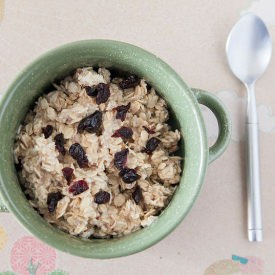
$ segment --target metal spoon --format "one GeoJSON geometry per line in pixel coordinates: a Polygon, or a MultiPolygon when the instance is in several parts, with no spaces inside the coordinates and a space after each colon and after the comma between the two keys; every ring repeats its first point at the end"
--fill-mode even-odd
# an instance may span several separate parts
{"type": "Polygon", "coordinates": [[[261,201],[260,178],[259,155],[258,132],[258,122],[254,86],[256,81],[265,71],[270,61],[272,49],[271,39],[267,28],[262,20],[254,14],[247,14],[242,17],[235,25],[229,34],[226,46],[226,51],[229,64],[231,69],[234,74],[245,86],[247,90],[247,104],[246,123],[247,145],[247,179],[248,201],[248,237],[249,241],[262,241],[262,220],[261,201]]]}

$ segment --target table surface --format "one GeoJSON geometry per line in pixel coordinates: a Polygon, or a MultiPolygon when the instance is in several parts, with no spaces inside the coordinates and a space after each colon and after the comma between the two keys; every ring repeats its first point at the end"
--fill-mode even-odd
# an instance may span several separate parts
{"type": "MultiPolygon", "coordinates": [[[[202,88],[216,94],[227,106],[232,116],[233,130],[231,142],[225,154],[209,166],[201,193],[190,213],[178,228],[164,240],[146,251],[124,258],[109,260],[96,260],[82,259],[62,253],[46,246],[32,236],[21,227],[11,214],[0,212],[0,274],[32,274],[27,269],[31,259],[41,259],[35,274],[68,274],[72,275],[93,274],[164,274],[208,275],[213,274],[275,274],[275,220],[274,216],[275,200],[274,168],[275,158],[275,116],[271,113],[275,108],[275,76],[275,60],[273,55],[269,69],[256,85],[258,108],[260,124],[262,189],[264,228],[264,241],[260,243],[249,243],[247,239],[246,226],[246,213],[244,135],[245,91],[242,85],[233,77],[228,68],[224,51],[226,38],[232,26],[239,18],[241,14],[251,11],[261,16],[266,22],[273,37],[275,37],[275,0],[260,0],[256,1],[240,0],[223,1],[219,0],[169,0],[132,1],[114,0],[68,1],[0,0],[0,89],[3,93],[14,78],[28,63],[47,50],[68,42],[82,39],[103,38],[126,41],[144,48],[156,54],[173,67],[183,78],[189,86],[202,88]]],[[[216,139],[217,126],[214,118],[209,112],[203,110],[210,140],[216,139]]],[[[33,267],[38,263],[33,260],[33,267]]]]}

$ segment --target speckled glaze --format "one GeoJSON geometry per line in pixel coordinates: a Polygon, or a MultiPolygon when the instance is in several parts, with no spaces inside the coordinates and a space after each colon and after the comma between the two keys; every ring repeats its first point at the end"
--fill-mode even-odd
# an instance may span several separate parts
{"type": "Polygon", "coordinates": [[[231,125],[228,115],[224,107],[215,96],[197,89],[190,90],[177,73],[159,58],[142,49],[126,43],[104,40],[89,40],[69,44],[50,51],[25,68],[12,84],[3,98],[0,107],[0,124],[1,128],[0,143],[0,191],[4,202],[8,209],[26,229],[43,241],[52,246],[67,253],[89,258],[111,258],[129,255],[144,250],[162,239],[171,232],[183,220],[195,201],[203,182],[207,165],[223,153],[229,142],[231,125]],[[107,67],[114,67],[132,72],[144,78],[165,98],[173,113],[173,121],[181,130],[185,142],[181,144],[180,153],[184,159],[184,167],[181,181],[173,198],[169,205],[152,225],[129,235],[120,238],[107,240],[84,240],[65,233],[48,224],[29,204],[20,188],[13,162],[13,150],[14,138],[19,125],[24,118],[30,106],[50,85],[72,72],[76,67],[99,65],[107,67]],[[198,102],[210,108],[217,118],[220,131],[217,142],[209,150],[204,122],[200,111],[198,102]]]}

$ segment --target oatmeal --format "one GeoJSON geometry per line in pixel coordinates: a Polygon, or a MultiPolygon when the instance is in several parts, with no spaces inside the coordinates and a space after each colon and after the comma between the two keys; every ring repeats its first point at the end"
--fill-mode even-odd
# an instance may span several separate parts
{"type": "Polygon", "coordinates": [[[54,85],[55,90],[40,97],[35,106],[28,114],[17,135],[14,153],[16,165],[20,164],[22,168],[18,173],[25,193],[31,204],[48,222],[68,233],[86,238],[106,238],[128,234],[152,223],[169,202],[180,180],[181,168],[181,158],[172,154],[178,149],[178,143],[181,137],[179,130],[172,130],[167,123],[169,115],[165,101],[143,80],[134,75],[123,78],[117,77],[112,78],[110,71],[102,67],[96,71],[91,67],[77,69],[74,75],[67,77],[58,85],[54,85]]]}

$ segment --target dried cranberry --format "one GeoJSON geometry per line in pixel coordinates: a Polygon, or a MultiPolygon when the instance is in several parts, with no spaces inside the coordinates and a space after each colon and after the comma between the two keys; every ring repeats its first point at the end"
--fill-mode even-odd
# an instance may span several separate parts
{"type": "Polygon", "coordinates": [[[63,155],[67,154],[66,153],[66,150],[64,146],[64,137],[62,133],[58,134],[54,137],[55,142],[55,146],[58,151],[63,155]]]}
{"type": "Polygon", "coordinates": [[[129,152],[129,150],[127,149],[125,149],[119,152],[115,153],[114,158],[114,164],[119,170],[123,169],[123,168],[125,165],[127,160],[127,156],[129,152]]]}
{"type": "Polygon", "coordinates": [[[116,115],[116,119],[121,119],[121,121],[124,121],[126,117],[126,115],[128,111],[130,108],[131,104],[129,103],[126,105],[122,105],[117,107],[116,109],[117,111],[116,115]]]}
{"type": "Polygon", "coordinates": [[[69,149],[69,152],[73,159],[74,158],[76,160],[80,168],[87,168],[88,166],[88,159],[84,150],[80,144],[78,143],[74,143],[76,144],[72,144],[69,149]]]}
{"type": "Polygon", "coordinates": [[[47,127],[42,128],[42,132],[44,135],[45,139],[49,138],[51,135],[53,131],[53,126],[49,125],[45,126],[47,127]]]}
{"type": "Polygon", "coordinates": [[[62,172],[64,176],[68,183],[70,183],[71,180],[73,176],[74,169],[73,169],[69,167],[64,167],[62,170],[62,172]]]}
{"type": "Polygon", "coordinates": [[[62,196],[61,192],[58,191],[58,192],[49,193],[47,199],[47,203],[49,212],[54,212],[54,211],[56,208],[58,201],[62,199],[63,196],[62,196]]]}
{"type": "Polygon", "coordinates": [[[123,139],[129,139],[131,138],[133,134],[133,130],[131,128],[127,127],[123,127],[125,126],[122,127],[115,131],[113,135],[111,136],[114,137],[119,137],[123,139]]]}
{"type": "Polygon", "coordinates": [[[125,183],[131,183],[139,179],[140,179],[140,177],[136,172],[134,169],[131,169],[126,167],[124,168],[120,171],[119,175],[125,183]]]}
{"type": "Polygon", "coordinates": [[[88,96],[92,97],[96,97],[98,92],[95,86],[90,87],[92,86],[86,86],[85,89],[88,96]]]}
{"type": "Polygon", "coordinates": [[[87,182],[83,180],[79,180],[74,182],[73,182],[71,186],[69,188],[69,192],[73,194],[73,195],[77,195],[84,192],[85,191],[89,189],[87,182]]]}
{"type": "Polygon", "coordinates": [[[98,204],[104,204],[110,201],[110,194],[108,192],[104,191],[99,191],[99,192],[95,194],[94,202],[98,204]]]}
{"type": "Polygon", "coordinates": [[[94,113],[84,118],[80,121],[77,129],[78,133],[82,133],[85,131],[87,131],[89,133],[98,133],[100,129],[102,122],[102,112],[98,111],[95,111],[94,113]]]}
{"type": "Polygon", "coordinates": [[[142,151],[142,152],[146,152],[147,154],[151,154],[158,146],[161,141],[157,138],[153,137],[151,138],[147,141],[146,146],[142,151]]]}
{"type": "Polygon", "coordinates": [[[109,85],[104,83],[99,83],[96,87],[97,92],[96,99],[96,103],[99,105],[106,102],[110,96],[110,92],[109,85]]]}
{"type": "Polygon", "coordinates": [[[139,78],[135,75],[130,75],[130,76],[123,80],[119,83],[120,88],[123,89],[133,88],[139,85],[140,83],[140,78],[139,78]]]}
{"type": "Polygon", "coordinates": [[[141,202],[143,198],[142,191],[140,187],[138,186],[140,185],[137,185],[133,193],[132,192],[132,197],[136,204],[140,204],[138,203],[141,202]]]}
{"type": "Polygon", "coordinates": [[[152,129],[147,128],[149,127],[144,126],[143,127],[147,132],[147,133],[151,134],[155,134],[156,132],[152,129]]]}

